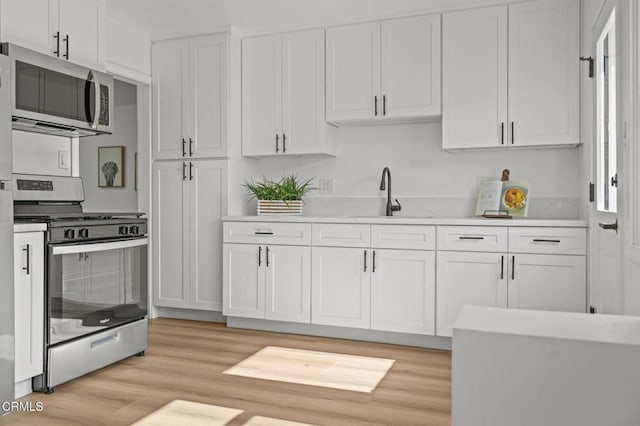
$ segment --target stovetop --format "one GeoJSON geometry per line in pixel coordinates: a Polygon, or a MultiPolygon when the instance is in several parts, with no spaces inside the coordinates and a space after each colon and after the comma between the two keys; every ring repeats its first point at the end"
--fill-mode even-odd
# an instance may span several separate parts
{"type": "Polygon", "coordinates": [[[59,221],[75,221],[100,220],[123,219],[132,219],[139,218],[145,215],[145,213],[135,212],[65,212],[61,213],[24,213],[16,214],[14,218],[17,221],[27,221],[31,222],[36,221],[40,222],[59,221]]]}

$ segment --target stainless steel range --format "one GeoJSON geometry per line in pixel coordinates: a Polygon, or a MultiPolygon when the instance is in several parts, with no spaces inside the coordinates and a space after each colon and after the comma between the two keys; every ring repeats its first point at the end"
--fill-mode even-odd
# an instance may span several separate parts
{"type": "Polygon", "coordinates": [[[85,200],[81,178],[26,175],[14,175],[14,217],[16,222],[38,222],[47,224],[46,252],[45,315],[45,339],[44,374],[34,379],[34,390],[51,392],[55,386],[135,354],[143,355],[147,345],[147,225],[147,220],[139,213],[83,213],[81,202],[85,200]]]}

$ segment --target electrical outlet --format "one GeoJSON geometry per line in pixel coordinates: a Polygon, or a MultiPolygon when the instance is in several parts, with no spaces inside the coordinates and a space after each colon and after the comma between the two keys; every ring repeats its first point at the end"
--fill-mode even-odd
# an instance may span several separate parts
{"type": "Polygon", "coordinates": [[[333,194],[334,192],[334,180],[332,179],[319,179],[318,182],[318,192],[321,194],[333,194]]]}
{"type": "Polygon", "coordinates": [[[58,168],[61,169],[69,169],[70,167],[70,152],[68,151],[58,151],[58,168]]]}

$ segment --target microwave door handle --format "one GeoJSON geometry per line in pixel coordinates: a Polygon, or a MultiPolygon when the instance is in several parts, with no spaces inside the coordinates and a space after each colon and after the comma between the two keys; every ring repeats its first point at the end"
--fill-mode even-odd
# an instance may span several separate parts
{"type": "Polygon", "coordinates": [[[100,113],[100,98],[101,94],[100,89],[100,83],[97,74],[93,70],[89,70],[89,80],[94,82],[94,116],[91,125],[92,129],[97,129],[99,121],[100,113]]]}

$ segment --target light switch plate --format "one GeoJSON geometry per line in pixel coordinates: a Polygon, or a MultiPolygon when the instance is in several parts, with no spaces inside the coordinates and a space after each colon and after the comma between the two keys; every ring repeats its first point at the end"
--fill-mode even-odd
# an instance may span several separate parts
{"type": "Polygon", "coordinates": [[[333,194],[334,192],[334,180],[332,179],[318,179],[318,192],[321,194],[333,194]]]}
{"type": "Polygon", "coordinates": [[[68,151],[58,151],[58,168],[61,169],[69,169],[70,167],[70,152],[68,151]]]}

